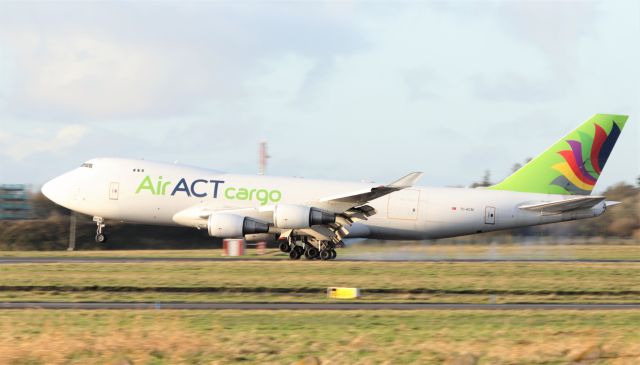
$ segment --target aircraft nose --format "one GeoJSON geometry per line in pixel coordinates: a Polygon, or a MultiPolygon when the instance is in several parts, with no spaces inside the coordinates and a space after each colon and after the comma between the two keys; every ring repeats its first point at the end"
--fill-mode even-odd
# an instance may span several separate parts
{"type": "Polygon", "coordinates": [[[56,179],[58,179],[59,178],[55,178],[51,180],[46,182],[41,188],[41,192],[49,199],[55,202],[57,202],[55,198],[55,191],[56,179]]]}
{"type": "Polygon", "coordinates": [[[59,176],[47,182],[42,186],[41,191],[46,197],[57,204],[64,206],[66,201],[69,200],[68,191],[68,184],[64,180],[64,176],[59,176]]]}

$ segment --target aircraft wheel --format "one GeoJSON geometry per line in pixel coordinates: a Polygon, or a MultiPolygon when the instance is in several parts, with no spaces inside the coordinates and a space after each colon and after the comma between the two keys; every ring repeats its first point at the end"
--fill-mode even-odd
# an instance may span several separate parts
{"type": "Polygon", "coordinates": [[[279,245],[279,249],[283,252],[285,253],[289,253],[291,251],[291,247],[289,243],[287,242],[282,242],[279,245]]]}
{"type": "Polygon", "coordinates": [[[331,255],[330,259],[332,260],[336,258],[337,257],[337,253],[334,249],[330,249],[332,250],[329,250],[331,254],[331,255]]]}
{"type": "Polygon", "coordinates": [[[301,255],[300,250],[294,249],[293,249],[289,254],[290,259],[295,260],[301,259],[300,258],[301,255]]]}
{"type": "Polygon", "coordinates": [[[305,256],[309,259],[313,259],[317,257],[319,253],[318,249],[315,247],[311,246],[307,248],[307,249],[305,252],[305,256]]]}
{"type": "Polygon", "coordinates": [[[329,260],[331,258],[331,254],[329,250],[324,250],[320,251],[320,258],[323,260],[329,260]]]}
{"type": "Polygon", "coordinates": [[[105,235],[101,233],[100,233],[95,236],[95,241],[98,243],[102,243],[106,242],[107,239],[105,235]]]}

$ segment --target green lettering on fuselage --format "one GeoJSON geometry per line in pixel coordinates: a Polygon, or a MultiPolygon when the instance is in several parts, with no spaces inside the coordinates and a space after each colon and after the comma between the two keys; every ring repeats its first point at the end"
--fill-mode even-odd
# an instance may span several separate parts
{"type": "MultiPolygon", "coordinates": [[[[214,199],[218,198],[218,187],[226,181],[222,180],[208,180],[204,179],[188,180],[182,177],[170,192],[171,197],[183,192],[186,197],[204,198],[211,195],[214,199]],[[213,194],[209,195],[203,185],[208,183],[214,184],[213,190],[213,194]],[[196,187],[200,184],[200,188],[196,187]]],[[[280,201],[282,197],[281,191],[277,190],[273,190],[239,187],[228,187],[223,190],[224,198],[229,200],[250,201],[258,201],[262,206],[280,201]]],[[[154,182],[151,177],[146,175],[140,183],[135,192],[137,194],[143,191],[147,191],[154,195],[167,195],[167,188],[173,184],[169,181],[164,181],[161,175],[154,182]]]]}
{"type": "Polygon", "coordinates": [[[225,190],[224,194],[227,199],[231,200],[235,199],[233,193],[236,189],[232,187],[226,189],[225,190]]]}
{"type": "Polygon", "coordinates": [[[231,200],[240,200],[247,201],[256,200],[260,202],[260,205],[265,205],[271,202],[278,202],[281,198],[282,193],[278,190],[274,190],[270,191],[265,189],[255,189],[239,188],[229,187],[224,190],[224,195],[226,199],[231,200]]]}
{"type": "Polygon", "coordinates": [[[142,181],[136,191],[136,194],[143,190],[148,190],[154,195],[156,195],[156,192],[154,188],[153,183],[150,177],[147,175],[142,181]]]}

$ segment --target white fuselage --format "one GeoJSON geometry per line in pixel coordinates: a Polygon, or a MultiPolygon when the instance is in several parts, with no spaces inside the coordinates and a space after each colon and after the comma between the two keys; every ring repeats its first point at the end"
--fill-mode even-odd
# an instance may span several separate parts
{"type": "MultiPolygon", "coordinates": [[[[280,177],[228,174],[194,167],[132,159],[102,158],[89,161],[80,167],[54,179],[43,186],[45,195],[60,205],[85,214],[124,222],[163,225],[178,225],[174,217],[177,213],[194,206],[200,206],[217,211],[264,207],[277,204],[302,204],[333,195],[370,188],[373,184],[280,177]]],[[[383,239],[424,239],[448,237],[599,216],[605,209],[604,202],[591,208],[552,215],[542,215],[538,212],[523,210],[518,207],[528,204],[566,199],[572,196],[523,193],[482,189],[413,187],[398,191],[367,203],[376,209],[376,214],[352,226],[348,238],[361,237],[383,239]]]]}

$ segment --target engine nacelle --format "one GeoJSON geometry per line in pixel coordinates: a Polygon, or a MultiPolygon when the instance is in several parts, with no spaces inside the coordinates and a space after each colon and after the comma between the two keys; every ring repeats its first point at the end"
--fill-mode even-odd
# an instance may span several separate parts
{"type": "Polygon", "coordinates": [[[219,213],[210,215],[208,221],[208,234],[213,237],[228,238],[241,238],[245,235],[250,234],[268,233],[269,229],[269,224],[257,221],[253,219],[246,217],[233,214],[223,213],[219,213]]]}
{"type": "Polygon", "coordinates": [[[336,221],[336,214],[323,211],[319,209],[307,206],[293,205],[284,205],[280,204],[275,206],[273,215],[274,219],[274,225],[279,228],[288,229],[297,229],[308,228],[314,225],[321,225],[333,223],[336,221]]]}
{"type": "Polygon", "coordinates": [[[257,234],[246,234],[243,239],[247,242],[259,242],[263,241],[268,243],[272,243],[277,241],[279,236],[278,234],[272,233],[261,233],[257,234]]]}

